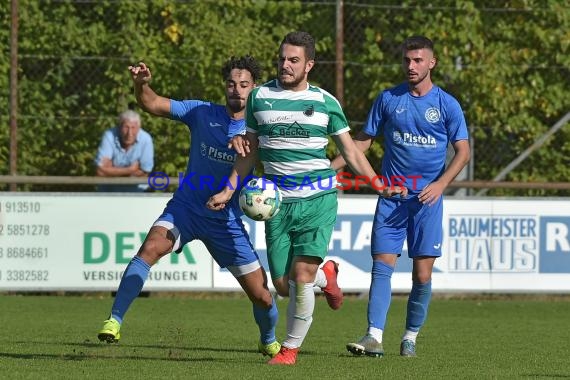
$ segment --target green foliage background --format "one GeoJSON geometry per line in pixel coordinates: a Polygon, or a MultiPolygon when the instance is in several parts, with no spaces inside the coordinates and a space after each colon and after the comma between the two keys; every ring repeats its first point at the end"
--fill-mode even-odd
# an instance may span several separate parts
{"type": "MultiPolygon", "coordinates": [[[[153,88],[160,94],[178,99],[191,98],[223,102],[223,84],[219,67],[229,56],[252,53],[265,65],[265,80],[273,76],[278,44],[287,32],[298,29],[308,30],[317,38],[317,64],[310,77],[312,82],[335,94],[335,1],[274,1],[266,0],[168,1],[162,0],[130,1],[19,0],[18,135],[18,173],[29,175],[94,175],[93,160],[102,132],[113,125],[118,114],[134,101],[127,66],[143,59],[153,70],[153,88]]],[[[398,43],[411,34],[426,34],[435,41],[439,62],[434,74],[435,82],[458,98],[462,104],[472,133],[475,151],[474,179],[488,180],[544,133],[570,110],[570,2],[553,0],[413,1],[344,2],[345,110],[355,130],[361,126],[372,102],[380,90],[402,81],[398,43]]],[[[570,129],[567,125],[540,150],[534,153],[506,179],[517,181],[567,181],[570,176],[570,129]]],[[[175,176],[186,166],[189,133],[182,124],[144,114],[143,125],[155,138],[156,169],[175,176]]],[[[10,1],[0,3],[0,101],[2,105],[0,116],[0,174],[8,174],[9,136],[10,1]]],[[[380,144],[375,144],[368,155],[372,162],[378,162],[382,152],[380,144]]],[[[532,190],[524,193],[565,195],[569,192],[532,190]]],[[[497,190],[488,194],[513,194],[513,190],[497,190]]]]}

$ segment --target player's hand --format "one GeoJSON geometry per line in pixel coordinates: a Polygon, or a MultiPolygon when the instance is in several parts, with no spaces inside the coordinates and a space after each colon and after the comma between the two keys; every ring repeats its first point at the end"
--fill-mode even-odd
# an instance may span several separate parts
{"type": "Polygon", "coordinates": [[[377,192],[381,197],[388,198],[396,196],[400,196],[400,198],[405,198],[408,194],[408,190],[405,186],[397,185],[389,185],[382,182],[377,175],[372,181],[371,185],[377,192]]]}
{"type": "Polygon", "coordinates": [[[436,203],[443,193],[446,185],[437,182],[437,181],[430,184],[423,189],[418,195],[418,199],[421,203],[426,204],[430,206],[436,203]]]}
{"type": "Polygon", "coordinates": [[[234,191],[226,188],[218,193],[210,197],[206,204],[206,207],[211,210],[218,211],[224,209],[226,205],[230,200],[232,196],[234,191]]]}
{"type": "Polygon", "coordinates": [[[231,138],[228,144],[228,148],[233,148],[237,153],[243,157],[250,153],[250,145],[249,140],[247,139],[242,135],[236,135],[231,138]]]}
{"type": "Polygon", "coordinates": [[[387,198],[397,196],[399,195],[402,199],[403,198],[407,197],[408,193],[408,189],[406,187],[397,185],[395,186],[387,186],[380,191],[379,193],[381,197],[387,198]]]}
{"type": "Polygon", "coordinates": [[[145,84],[150,82],[152,76],[150,70],[144,62],[139,62],[138,65],[131,66],[127,67],[130,72],[133,82],[140,85],[145,84]]]}

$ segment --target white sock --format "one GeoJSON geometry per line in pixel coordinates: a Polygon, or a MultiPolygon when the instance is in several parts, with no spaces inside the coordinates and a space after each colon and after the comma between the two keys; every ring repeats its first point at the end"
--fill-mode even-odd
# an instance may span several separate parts
{"type": "Polygon", "coordinates": [[[383,330],[381,329],[376,328],[372,327],[369,327],[368,330],[367,334],[370,335],[376,340],[381,343],[383,338],[383,330]]]}
{"type": "Polygon", "coordinates": [[[315,281],[315,286],[316,286],[322,289],[322,288],[326,287],[328,282],[327,281],[324,271],[320,268],[317,271],[315,281]]]}
{"type": "Polygon", "coordinates": [[[414,332],[415,331],[406,330],[402,338],[402,342],[404,340],[409,340],[415,343],[416,341],[417,336],[419,332],[420,331],[414,332]]]}
{"type": "Polygon", "coordinates": [[[312,316],[315,304],[315,295],[313,289],[314,283],[296,283],[290,279],[289,284],[289,302],[287,310],[287,337],[282,343],[283,346],[289,348],[297,348],[301,346],[307,334],[312,322],[312,316]]]}

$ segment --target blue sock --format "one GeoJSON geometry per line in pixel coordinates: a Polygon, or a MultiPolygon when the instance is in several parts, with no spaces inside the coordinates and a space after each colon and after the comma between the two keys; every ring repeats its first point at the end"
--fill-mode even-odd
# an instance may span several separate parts
{"type": "Polygon", "coordinates": [[[394,268],[380,261],[374,260],[372,268],[372,277],[369,296],[368,311],[368,326],[384,330],[386,318],[391,301],[391,278],[394,268]]]}
{"type": "Polygon", "coordinates": [[[424,284],[414,282],[408,300],[407,307],[406,330],[417,332],[422,326],[426,319],[431,296],[431,281],[424,284]]]}
{"type": "Polygon", "coordinates": [[[263,308],[257,305],[253,304],[253,310],[254,318],[259,328],[260,332],[260,339],[263,344],[268,344],[274,342],[276,339],[275,332],[275,328],[277,323],[278,317],[278,310],[276,306],[275,300],[274,299],[271,306],[269,309],[263,308]]]}
{"type": "Polygon", "coordinates": [[[131,304],[141,291],[150,271],[150,267],[143,259],[138,256],[134,256],[123,274],[112,308],[111,317],[122,323],[123,318],[131,304]]]}

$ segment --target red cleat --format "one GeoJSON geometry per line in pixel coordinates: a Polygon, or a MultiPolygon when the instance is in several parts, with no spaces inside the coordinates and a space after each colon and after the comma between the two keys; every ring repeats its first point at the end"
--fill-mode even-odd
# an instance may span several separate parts
{"type": "Polygon", "coordinates": [[[266,363],[270,365],[293,365],[296,363],[296,359],[299,348],[289,348],[282,346],[278,354],[266,363]]]}
{"type": "Polygon", "coordinates": [[[325,274],[327,281],[327,286],[321,289],[325,295],[328,304],[331,309],[336,310],[340,308],[343,302],[343,294],[337,283],[338,267],[338,263],[332,260],[328,260],[323,266],[322,269],[325,274]]]}

